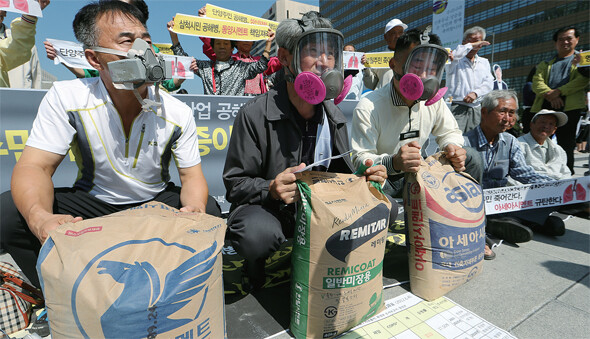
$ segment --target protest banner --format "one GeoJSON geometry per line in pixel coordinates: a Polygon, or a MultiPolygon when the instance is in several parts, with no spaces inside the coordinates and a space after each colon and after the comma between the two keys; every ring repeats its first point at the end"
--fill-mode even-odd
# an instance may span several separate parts
{"type": "Polygon", "coordinates": [[[489,189],[483,190],[486,215],[539,208],[544,207],[560,206],[568,204],[588,202],[590,197],[589,189],[590,177],[587,176],[579,178],[575,178],[549,182],[489,189]]]}
{"type": "Polygon", "coordinates": [[[172,78],[190,79],[194,79],[194,73],[189,69],[191,62],[193,58],[192,57],[178,56],[174,55],[160,54],[166,61],[171,61],[172,65],[172,78]]]}
{"type": "Polygon", "coordinates": [[[343,69],[348,70],[360,70],[365,69],[363,65],[360,61],[364,53],[362,52],[357,52],[343,51],[343,69]]]}
{"type": "MultiPolygon", "coordinates": [[[[192,109],[196,125],[203,171],[208,184],[209,194],[217,200],[221,207],[222,211],[229,211],[230,204],[225,199],[225,188],[222,178],[222,172],[235,118],[240,107],[253,98],[242,96],[187,95],[173,95],[192,109]]],[[[10,181],[12,169],[21,155],[27,140],[40,103],[47,90],[36,90],[0,88],[0,155],[0,193],[10,189],[10,181]]],[[[52,178],[55,187],[71,187],[76,179],[78,169],[76,165],[74,156],[70,150],[52,178]]],[[[352,121],[352,112],[358,101],[345,100],[338,105],[349,121],[352,121]]],[[[171,181],[179,185],[180,181],[173,161],[170,169],[171,181]]],[[[350,124],[347,125],[350,136],[350,124]]]]}
{"type": "Polygon", "coordinates": [[[36,0],[0,0],[0,10],[22,14],[26,14],[37,17],[43,17],[41,8],[39,2],[36,0]]]}
{"type": "Polygon", "coordinates": [[[590,65],[590,50],[586,51],[580,52],[581,58],[581,60],[577,67],[589,67],[590,65]]]}
{"type": "Polygon", "coordinates": [[[365,53],[366,61],[364,65],[365,67],[374,68],[390,68],[389,64],[389,60],[394,56],[394,52],[377,52],[375,53],[365,53]]]}
{"type": "Polygon", "coordinates": [[[173,32],[180,34],[223,39],[238,41],[249,41],[266,40],[268,36],[268,26],[255,25],[230,21],[188,15],[177,13],[174,18],[174,23],[173,32]]]}
{"type": "Polygon", "coordinates": [[[443,47],[448,47],[453,49],[462,42],[464,26],[465,8],[465,0],[454,0],[450,1],[442,0],[433,0],[432,32],[439,36],[443,47]]]}
{"type": "Polygon", "coordinates": [[[210,18],[222,20],[239,22],[270,27],[275,32],[278,26],[278,22],[254,16],[249,15],[226,9],[210,4],[206,4],[206,16],[210,18]]]}
{"type": "Polygon", "coordinates": [[[174,55],[173,51],[171,50],[172,44],[170,43],[153,43],[152,45],[158,48],[160,54],[170,55],[174,55]]]}
{"type": "Polygon", "coordinates": [[[84,50],[82,44],[74,42],[47,38],[46,40],[52,44],[56,52],[57,56],[54,60],[54,64],[62,63],[67,66],[74,68],[91,69],[95,69],[88,62],[85,56],[84,50]]]}

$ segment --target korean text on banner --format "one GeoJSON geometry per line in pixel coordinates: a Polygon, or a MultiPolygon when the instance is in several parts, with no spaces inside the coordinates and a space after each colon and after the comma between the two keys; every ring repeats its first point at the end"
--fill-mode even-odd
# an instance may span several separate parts
{"type": "Polygon", "coordinates": [[[590,50],[586,51],[584,51],[580,53],[581,57],[581,60],[579,64],[578,63],[578,67],[589,67],[590,65],[590,50]]]}
{"type": "Polygon", "coordinates": [[[73,42],[54,39],[47,38],[46,40],[52,44],[56,52],[57,56],[54,60],[54,64],[62,63],[70,67],[74,68],[91,69],[95,69],[88,62],[85,56],[84,50],[82,44],[77,43],[73,42]]]}
{"type": "Polygon", "coordinates": [[[376,68],[390,68],[389,64],[389,60],[394,56],[394,52],[378,52],[376,53],[365,53],[366,62],[364,65],[365,67],[376,68]]]}
{"type": "Polygon", "coordinates": [[[543,207],[560,206],[568,204],[587,202],[590,200],[590,194],[589,189],[590,177],[585,177],[541,183],[488,189],[483,190],[484,196],[486,215],[522,210],[533,209],[543,207]]]}
{"type": "Polygon", "coordinates": [[[173,44],[169,43],[153,43],[153,46],[157,47],[159,49],[159,53],[161,54],[170,55],[174,55],[174,54],[171,48],[173,44]]]}
{"type": "Polygon", "coordinates": [[[268,27],[266,26],[248,24],[196,16],[187,15],[178,13],[174,19],[174,26],[173,31],[179,34],[192,35],[213,38],[230,39],[240,41],[249,41],[266,40],[268,36],[268,27]]]}
{"type": "Polygon", "coordinates": [[[0,10],[22,14],[26,14],[37,17],[43,17],[41,8],[38,0],[16,0],[10,1],[4,0],[0,2],[0,10]]]}
{"type": "Polygon", "coordinates": [[[171,61],[172,65],[172,78],[190,79],[194,79],[194,73],[190,69],[190,65],[193,57],[178,56],[174,55],[160,54],[166,61],[171,61]]]}
{"type": "Polygon", "coordinates": [[[215,19],[245,23],[270,27],[275,32],[278,26],[278,22],[257,17],[222,8],[210,4],[206,4],[206,13],[207,17],[215,19]]]}
{"type": "Polygon", "coordinates": [[[360,70],[365,69],[363,65],[360,61],[364,53],[362,52],[354,52],[344,51],[343,54],[343,61],[344,65],[343,69],[349,69],[360,70]]]}

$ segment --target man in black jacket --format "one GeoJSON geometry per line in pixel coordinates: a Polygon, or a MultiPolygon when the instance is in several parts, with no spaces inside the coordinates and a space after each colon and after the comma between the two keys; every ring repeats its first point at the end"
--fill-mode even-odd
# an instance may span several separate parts
{"type": "MultiPolygon", "coordinates": [[[[228,234],[234,248],[246,261],[245,267],[249,282],[256,289],[262,287],[265,281],[264,265],[266,259],[292,234],[295,223],[295,204],[300,198],[296,183],[295,173],[307,165],[321,161],[313,170],[346,173],[354,172],[349,155],[329,161],[325,158],[348,152],[350,148],[345,116],[330,99],[336,97],[342,90],[341,54],[343,41],[341,33],[333,29],[329,20],[321,17],[318,12],[309,12],[300,20],[289,19],[282,22],[277,29],[278,58],[283,66],[284,78],[278,81],[274,88],[250,101],[241,108],[235,121],[224,170],[223,177],[227,192],[227,200],[233,204],[228,219],[228,234]]],[[[369,167],[364,174],[370,180],[383,183],[387,176],[384,165],[369,167]]],[[[397,212],[395,201],[392,210],[397,212]]],[[[364,165],[372,166],[371,162],[364,165]]]]}

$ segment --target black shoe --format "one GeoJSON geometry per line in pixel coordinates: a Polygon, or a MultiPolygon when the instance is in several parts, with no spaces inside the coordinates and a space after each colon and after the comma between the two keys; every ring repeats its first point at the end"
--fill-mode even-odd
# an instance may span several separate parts
{"type": "Polygon", "coordinates": [[[498,218],[496,219],[487,219],[486,232],[487,232],[499,238],[512,243],[521,243],[531,241],[533,234],[530,228],[517,221],[516,219],[510,218],[498,218]]]}
{"type": "Polygon", "coordinates": [[[534,231],[543,234],[551,236],[561,236],[565,234],[565,224],[563,220],[557,216],[549,215],[542,226],[540,225],[537,227],[533,228],[534,231]]]}
{"type": "Polygon", "coordinates": [[[486,236],[485,243],[489,249],[490,250],[490,254],[486,254],[484,251],[484,260],[493,260],[496,258],[496,254],[495,253],[492,249],[494,243],[490,238],[486,236]]]}

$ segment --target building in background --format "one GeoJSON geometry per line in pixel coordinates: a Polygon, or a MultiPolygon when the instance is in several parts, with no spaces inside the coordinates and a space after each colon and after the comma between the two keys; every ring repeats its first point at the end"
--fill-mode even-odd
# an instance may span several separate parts
{"type": "MultiPolygon", "coordinates": [[[[282,20],[291,18],[300,19],[303,14],[309,11],[318,11],[320,7],[289,0],[278,0],[260,17],[270,20],[281,22],[282,20]]],[[[264,41],[259,41],[254,44],[251,53],[253,55],[261,55],[265,45],[264,41]]],[[[276,55],[276,45],[273,41],[273,45],[271,55],[276,55]]]]}
{"type": "MultiPolygon", "coordinates": [[[[549,59],[556,53],[552,36],[557,29],[569,25],[575,25],[581,34],[578,50],[590,50],[590,1],[525,0],[498,1],[494,0],[465,0],[464,30],[473,26],[481,26],[487,30],[486,40],[493,43],[489,46],[482,48],[478,54],[488,59],[491,65],[499,64],[503,71],[503,79],[511,89],[515,89],[519,95],[530,70],[541,61],[549,59]]],[[[353,43],[358,51],[371,52],[384,51],[383,30],[387,22],[393,18],[401,19],[410,28],[424,28],[432,23],[433,1],[400,0],[394,1],[373,0],[364,1],[319,0],[322,15],[331,19],[334,27],[344,33],[345,43],[353,43]]]]}

